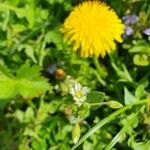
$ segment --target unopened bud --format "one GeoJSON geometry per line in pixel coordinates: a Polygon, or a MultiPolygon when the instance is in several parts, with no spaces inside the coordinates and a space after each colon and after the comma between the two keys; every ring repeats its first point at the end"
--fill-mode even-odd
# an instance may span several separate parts
{"type": "Polygon", "coordinates": [[[80,137],[80,127],[79,123],[76,123],[74,127],[73,128],[72,134],[72,138],[74,142],[75,145],[78,141],[80,137]]]}
{"type": "Polygon", "coordinates": [[[124,106],[120,103],[116,101],[109,101],[107,105],[112,108],[117,109],[122,107],[124,106]]]}

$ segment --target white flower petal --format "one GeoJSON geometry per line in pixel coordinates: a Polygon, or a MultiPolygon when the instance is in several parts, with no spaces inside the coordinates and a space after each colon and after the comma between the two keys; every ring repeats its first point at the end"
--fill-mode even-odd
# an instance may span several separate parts
{"type": "Polygon", "coordinates": [[[84,88],[83,86],[82,91],[86,94],[90,91],[89,88],[85,87],[84,88]]]}
{"type": "Polygon", "coordinates": [[[81,90],[82,87],[80,83],[76,83],[74,89],[76,90],[74,91],[81,90]]]}
{"type": "Polygon", "coordinates": [[[78,98],[75,96],[73,96],[73,99],[74,101],[78,101],[78,98]]]}
{"type": "Polygon", "coordinates": [[[75,85],[71,88],[70,88],[69,92],[70,92],[71,95],[72,93],[73,99],[78,106],[81,106],[84,102],[86,99],[86,97],[87,93],[91,90],[89,88],[85,87],[84,87],[79,83],[78,83],[74,84],[75,85]]]}
{"type": "Polygon", "coordinates": [[[74,95],[75,93],[75,92],[74,88],[71,88],[69,92],[70,92],[70,94],[74,95]]]}
{"type": "Polygon", "coordinates": [[[81,106],[83,103],[79,101],[76,101],[75,104],[78,104],[76,105],[81,106]]]}
{"type": "Polygon", "coordinates": [[[86,100],[86,96],[82,96],[84,97],[80,98],[80,101],[84,102],[86,100]]]}

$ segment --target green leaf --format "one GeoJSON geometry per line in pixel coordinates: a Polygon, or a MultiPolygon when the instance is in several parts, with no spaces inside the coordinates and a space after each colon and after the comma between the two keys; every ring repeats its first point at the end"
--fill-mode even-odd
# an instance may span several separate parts
{"type": "Polygon", "coordinates": [[[24,133],[23,132],[24,136],[29,136],[34,138],[38,140],[39,142],[40,139],[36,132],[35,133],[34,129],[27,127],[26,126],[24,133]]]}
{"type": "Polygon", "coordinates": [[[15,113],[17,119],[22,123],[24,122],[24,112],[20,110],[17,110],[15,113]]]}
{"type": "Polygon", "coordinates": [[[47,21],[41,25],[37,28],[31,32],[21,39],[20,40],[19,42],[14,45],[10,51],[11,55],[12,53],[13,55],[16,50],[20,45],[21,44],[26,42],[32,37],[41,31],[41,30],[51,24],[47,21]]]}
{"type": "Polygon", "coordinates": [[[40,67],[35,65],[30,67],[31,66],[27,63],[22,66],[21,67],[17,72],[17,77],[19,78],[17,86],[19,93],[19,94],[25,98],[29,98],[36,97],[44,93],[49,90],[50,90],[50,83],[49,85],[48,80],[40,75],[40,67]]]}
{"type": "Polygon", "coordinates": [[[26,11],[24,9],[18,8],[14,6],[12,6],[8,4],[4,3],[0,3],[0,11],[4,11],[5,13],[6,10],[10,10],[15,12],[16,14],[20,16],[21,15],[22,16],[26,15],[26,11]]]}
{"type": "Polygon", "coordinates": [[[28,123],[31,121],[35,120],[33,119],[35,118],[33,109],[30,107],[28,107],[24,115],[25,122],[28,123]]]}
{"type": "Polygon", "coordinates": [[[148,66],[149,64],[149,59],[148,55],[144,54],[140,55],[141,54],[136,54],[135,56],[134,54],[133,60],[134,64],[140,66],[148,66]]]}
{"type": "Polygon", "coordinates": [[[37,65],[31,66],[29,66],[31,65],[27,62],[21,66],[17,71],[16,74],[17,78],[22,79],[22,78],[31,80],[36,78],[40,76],[40,74],[41,68],[38,66],[37,65]]]}
{"type": "Polygon", "coordinates": [[[17,23],[19,24],[11,24],[11,28],[12,28],[14,34],[15,34],[25,31],[26,29],[25,25],[21,24],[17,23]]]}
{"type": "Polygon", "coordinates": [[[147,43],[144,45],[137,45],[133,47],[130,49],[129,48],[129,52],[134,53],[138,53],[136,52],[141,53],[150,53],[150,48],[148,44],[147,43]]]}
{"type": "Polygon", "coordinates": [[[89,111],[90,105],[89,107],[88,103],[86,103],[82,105],[78,111],[78,116],[80,116],[80,119],[84,120],[85,118],[89,116],[89,111]]]}
{"type": "Polygon", "coordinates": [[[0,72],[0,99],[7,99],[11,97],[14,97],[15,96],[17,91],[15,87],[17,83],[16,80],[9,77],[5,74],[2,72],[0,72]]]}
{"type": "Polygon", "coordinates": [[[124,99],[125,105],[126,105],[137,102],[138,100],[131,92],[130,93],[126,87],[124,89],[124,99]]]}
{"type": "Polygon", "coordinates": [[[51,89],[50,85],[48,82],[48,80],[40,75],[40,67],[35,65],[33,66],[31,66],[27,63],[23,65],[18,70],[16,74],[16,77],[10,77],[2,72],[0,72],[0,99],[6,99],[20,95],[24,97],[30,99],[34,97],[38,97],[39,95],[43,94],[47,91],[51,89]]]}
{"type": "Polygon", "coordinates": [[[136,88],[135,94],[136,98],[140,99],[146,97],[148,94],[145,89],[146,87],[142,84],[140,85],[136,88]]]}
{"type": "Polygon", "coordinates": [[[56,46],[58,50],[64,49],[63,48],[63,47],[62,43],[63,45],[62,41],[63,43],[62,38],[62,34],[61,36],[59,29],[60,31],[60,27],[58,27],[60,26],[56,27],[52,30],[46,33],[45,37],[45,41],[48,43],[54,43],[56,46]]]}
{"type": "Polygon", "coordinates": [[[105,93],[97,91],[92,91],[88,93],[86,99],[87,102],[92,103],[102,102],[107,99],[107,95],[106,97],[105,93]]]}
{"type": "Polygon", "coordinates": [[[32,149],[37,150],[44,150],[48,149],[47,145],[46,140],[41,138],[42,139],[36,140],[38,141],[35,140],[33,141],[31,145],[32,145],[32,149]]]}
{"type": "Polygon", "coordinates": [[[51,103],[47,103],[43,101],[41,101],[39,105],[39,109],[37,110],[36,121],[37,124],[41,124],[49,115],[50,114],[55,113],[58,108],[62,103],[62,101],[55,100],[57,101],[52,101],[51,103]]]}
{"type": "Polygon", "coordinates": [[[150,102],[150,100],[143,100],[139,101],[135,103],[131,104],[127,106],[125,106],[118,110],[113,113],[99,122],[84,135],[83,135],[79,141],[73,146],[71,150],[74,150],[75,149],[88,138],[92,135],[98,130],[106,124],[112,120],[116,118],[115,117],[129,109],[136,105],[140,105],[150,102]]]}
{"type": "Polygon", "coordinates": [[[93,144],[87,141],[85,141],[83,145],[83,150],[93,150],[93,144]]]}
{"type": "Polygon", "coordinates": [[[19,94],[25,98],[29,99],[35,97],[37,97],[44,93],[50,89],[50,87],[47,81],[47,79],[40,79],[39,77],[39,80],[33,80],[29,81],[31,80],[25,79],[19,80],[18,84],[17,85],[18,91],[19,89],[19,94]]]}
{"type": "Polygon", "coordinates": [[[111,150],[118,141],[119,143],[119,140],[123,137],[126,132],[132,125],[132,123],[133,125],[135,121],[136,123],[137,118],[137,114],[133,114],[128,120],[124,126],[123,127],[118,133],[112,140],[108,145],[105,150],[111,150]]]}
{"type": "Polygon", "coordinates": [[[134,150],[149,150],[150,148],[150,140],[149,140],[146,142],[136,142],[132,136],[129,140],[128,144],[129,142],[129,144],[133,149],[134,150]]]}
{"type": "Polygon", "coordinates": [[[25,9],[26,13],[26,18],[29,24],[29,28],[32,28],[34,24],[35,20],[35,9],[34,4],[29,4],[31,5],[26,5],[25,9]]]}
{"type": "Polygon", "coordinates": [[[28,45],[26,45],[24,46],[26,55],[31,58],[34,63],[37,63],[37,60],[35,56],[35,52],[32,46],[28,45]]]}

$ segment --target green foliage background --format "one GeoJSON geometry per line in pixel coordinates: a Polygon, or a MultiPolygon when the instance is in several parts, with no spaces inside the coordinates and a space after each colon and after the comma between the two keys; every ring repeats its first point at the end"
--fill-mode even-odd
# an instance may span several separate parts
{"type": "MultiPolygon", "coordinates": [[[[150,27],[150,6],[148,0],[103,0],[115,10],[117,14],[121,17],[127,14],[136,14],[139,18],[139,22],[133,26],[134,30],[134,34],[124,40],[122,44],[118,45],[117,50],[103,59],[82,58],[77,54],[71,51],[71,46],[64,43],[63,38],[60,32],[60,28],[65,19],[74,6],[83,0],[0,0],[0,150],[27,150],[31,149],[36,150],[69,150],[74,146],[73,139],[81,137],[89,131],[91,131],[96,124],[104,119],[108,119],[109,115],[116,111],[114,108],[120,107],[120,104],[129,106],[138,103],[144,99],[149,100],[150,85],[149,81],[150,77],[150,38],[142,33],[144,28],[150,27]],[[86,103],[80,107],[76,106],[68,91],[68,84],[71,84],[71,80],[79,81],[82,85],[89,87],[92,91],[87,97],[86,103]],[[65,72],[65,76],[59,77],[54,73],[49,73],[47,68],[51,69],[52,65],[56,65],[57,69],[60,68],[65,72]],[[110,102],[114,102],[109,106],[104,105],[92,106],[91,103],[110,102]]],[[[90,150],[101,150],[105,149],[120,150],[150,150],[150,104],[130,107],[112,120],[107,124],[86,138],[83,142],[77,149],[90,150]]]]}

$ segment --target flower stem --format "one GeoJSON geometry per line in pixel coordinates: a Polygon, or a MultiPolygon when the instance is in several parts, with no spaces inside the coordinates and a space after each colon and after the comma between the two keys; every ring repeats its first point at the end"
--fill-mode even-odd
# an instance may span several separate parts
{"type": "Polygon", "coordinates": [[[102,67],[102,66],[99,62],[98,58],[94,56],[93,59],[94,64],[98,73],[97,75],[96,73],[96,75],[98,79],[104,87],[106,84],[106,82],[101,78],[105,76],[104,73],[105,75],[104,71],[104,67],[102,67]]]}
{"type": "Polygon", "coordinates": [[[90,106],[97,106],[108,105],[108,102],[100,102],[96,103],[90,103],[90,106]]]}
{"type": "Polygon", "coordinates": [[[101,64],[99,62],[98,58],[94,56],[93,60],[96,68],[98,72],[99,72],[102,77],[103,75],[103,70],[101,68],[101,64]]]}

